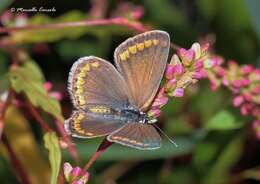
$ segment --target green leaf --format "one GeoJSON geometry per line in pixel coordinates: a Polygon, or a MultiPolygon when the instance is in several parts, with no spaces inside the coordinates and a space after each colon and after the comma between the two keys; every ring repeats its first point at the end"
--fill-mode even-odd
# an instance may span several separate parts
{"type": "Polygon", "coordinates": [[[29,100],[34,106],[42,108],[45,111],[51,114],[61,121],[62,123],[63,121],[63,117],[61,113],[61,110],[59,102],[55,99],[50,97],[45,89],[44,90],[43,83],[43,76],[39,68],[36,63],[31,61],[26,61],[23,66],[18,66],[14,68],[12,68],[9,74],[9,76],[12,88],[18,93],[24,93],[29,100]]]}
{"type": "Polygon", "coordinates": [[[2,11],[3,11],[15,0],[1,0],[0,7],[0,13],[2,13],[2,11]]]}
{"type": "MultiPolygon", "coordinates": [[[[114,144],[105,151],[99,159],[98,157],[98,161],[106,161],[139,160],[137,159],[146,160],[151,160],[160,159],[179,156],[191,152],[194,147],[195,143],[194,138],[184,138],[178,137],[180,138],[174,138],[174,140],[178,145],[178,147],[176,147],[166,139],[162,142],[162,147],[158,149],[150,151],[137,150],[116,144],[114,144]]],[[[77,144],[78,152],[81,158],[85,161],[87,161],[95,152],[98,147],[99,143],[96,139],[89,139],[86,141],[81,141],[75,144],[77,144]]],[[[70,156],[66,153],[65,152],[65,157],[69,157],[70,156]]]]}
{"type": "Polygon", "coordinates": [[[223,183],[228,183],[227,178],[229,174],[228,174],[233,165],[238,161],[242,153],[242,144],[243,136],[240,135],[242,134],[238,134],[231,140],[219,155],[215,163],[212,167],[207,173],[208,173],[206,177],[204,178],[204,182],[202,183],[209,184],[215,184],[217,180],[219,184],[223,183]]]}
{"type": "Polygon", "coordinates": [[[257,33],[259,40],[260,38],[260,28],[259,13],[260,1],[258,0],[245,0],[245,3],[250,15],[252,24],[254,26],[257,33]]]}
{"type": "Polygon", "coordinates": [[[44,144],[46,149],[48,149],[49,153],[49,159],[51,167],[52,172],[51,179],[51,184],[56,184],[58,179],[59,172],[61,163],[61,153],[59,145],[59,141],[57,136],[55,132],[49,132],[44,135],[44,144]]]}
{"type": "Polygon", "coordinates": [[[236,129],[241,127],[242,125],[242,123],[240,122],[236,122],[235,117],[229,112],[224,110],[219,112],[216,115],[211,118],[205,126],[206,129],[209,130],[223,130],[236,129]]]}

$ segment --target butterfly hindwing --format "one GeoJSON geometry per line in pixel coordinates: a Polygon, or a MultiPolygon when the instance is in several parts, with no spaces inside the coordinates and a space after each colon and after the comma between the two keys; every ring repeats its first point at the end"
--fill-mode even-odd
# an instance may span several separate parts
{"type": "Polygon", "coordinates": [[[100,58],[92,56],[88,57],[81,58],[76,62],[73,65],[70,73],[68,82],[69,84],[68,88],[74,105],[78,109],[83,109],[89,104],[96,104],[107,105],[111,107],[116,107],[118,108],[127,104],[129,100],[128,97],[127,87],[124,80],[120,74],[111,63],[100,58]]]}
{"type": "Polygon", "coordinates": [[[120,144],[138,149],[145,150],[158,149],[161,145],[161,137],[153,126],[149,124],[134,123],[131,123],[124,125],[124,127],[113,133],[106,138],[111,142],[115,142],[120,144]]]}
{"type": "Polygon", "coordinates": [[[136,36],[128,39],[120,45],[115,51],[114,56],[117,67],[120,72],[125,80],[127,84],[130,91],[130,94],[135,104],[140,110],[145,111],[147,110],[157,92],[166,66],[170,43],[170,41],[168,33],[161,31],[151,31],[136,36]]]}
{"type": "Polygon", "coordinates": [[[65,121],[65,122],[64,126],[67,133],[70,134],[75,137],[86,138],[91,138],[103,136],[110,134],[115,131],[124,126],[125,124],[120,119],[116,119],[113,110],[108,107],[105,106],[95,105],[90,106],[87,111],[77,110],[79,111],[74,111],[71,117],[65,121]]]}

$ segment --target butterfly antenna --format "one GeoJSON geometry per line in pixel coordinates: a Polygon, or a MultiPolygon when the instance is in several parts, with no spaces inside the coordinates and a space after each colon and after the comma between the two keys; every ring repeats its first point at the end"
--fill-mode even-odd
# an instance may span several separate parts
{"type": "Polygon", "coordinates": [[[178,145],[165,133],[160,127],[155,124],[152,125],[154,126],[167,138],[174,146],[178,147],[178,145]]]}

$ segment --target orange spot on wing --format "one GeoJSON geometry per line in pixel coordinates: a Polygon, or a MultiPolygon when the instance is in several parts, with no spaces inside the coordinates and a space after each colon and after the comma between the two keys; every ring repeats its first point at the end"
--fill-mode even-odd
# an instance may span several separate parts
{"type": "Polygon", "coordinates": [[[137,49],[140,51],[144,50],[144,43],[138,43],[137,45],[137,49]]]}
{"type": "Polygon", "coordinates": [[[132,54],[136,54],[137,50],[136,45],[132,45],[134,46],[131,46],[128,48],[130,53],[132,54]]]}

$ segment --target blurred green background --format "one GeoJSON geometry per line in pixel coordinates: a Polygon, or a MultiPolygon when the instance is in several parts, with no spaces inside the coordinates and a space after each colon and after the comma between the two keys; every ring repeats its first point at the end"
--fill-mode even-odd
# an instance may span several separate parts
{"type": "MultiPolygon", "coordinates": [[[[211,92],[208,81],[203,81],[187,90],[184,98],[175,99],[165,106],[159,124],[169,136],[173,137],[179,146],[178,149],[172,145],[163,136],[163,148],[152,152],[134,150],[115,145],[109,148],[91,168],[91,183],[147,184],[191,184],[200,183],[207,184],[230,183],[258,183],[260,179],[260,170],[257,169],[260,163],[260,147],[251,128],[251,119],[247,117],[241,117],[239,110],[232,107],[232,100],[230,92],[224,89],[220,89],[216,92],[211,92]],[[235,125],[228,127],[214,127],[218,123],[222,123],[235,125]]],[[[260,10],[260,0],[142,0],[138,1],[108,0],[89,1],[77,0],[63,2],[47,0],[42,1],[28,0],[0,0],[0,14],[11,8],[24,8],[41,7],[50,8],[55,7],[56,11],[42,14],[38,12],[27,13],[26,21],[34,24],[51,23],[67,21],[74,21],[93,18],[105,18],[115,16],[123,16],[131,19],[133,11],[139,8],[143,9],[144,14],[139,21],[151,29],[158,29],[167,31],[170,35],[173,43],[188,48],[196,41],[204,42],[208,41],[212,43],[215,53],[227,59],[234,59],[240,64],[250,64],[260,67],[260,10]]],[[[52,90],[61,92],[63,96],[61,103],[62,110],[64,117],[68,118],[72,110],[72,106],[66,89],[68,73],[73,62],[83,56],[94,55],[113,62],[113,50],[123,41],[136,33],[132,30],[116,26],[100,26],[96,27],[61,29],[45,31],[27,32],[12,35],[12,39],[22,48],[27,51],[28,55],[39,65],[46,80],[52,82],[54,86],[52,90]]],[[[22,126],[19,122],[24,122],[25,136],[31,135],[32,142],[26,142],[39,150],[34,157],[35,161],[29,169],[38,170],[45,174],[47,166],[43,163],[47,160],[46,152],[43,148],[41,129],[29,115],[20,113],[14,108],[12,113],[16,118],[11,126],[7,127],[13,136],[11,142],[19,147],[19,141],[23,135],[18,127],[22,126]],[[37,157],[41,157],[38,163],[37,157]]],[[[73,139],[77,147],[79,154],[82,159],[80,166],[84,165],[99,145],[101,139],[83,140],[73,139]]],[[[0,53],[0,92],[4,93],[8,87],[7,73],[9,69],[11,56],[1,48],[0,53]]],[[[3,154],[0,155],[0,183],[18,183],[2,147],[3,154]]],[[[63,151],[63,161],[73,162],[67,151],[63,151]]],[[[31,165],[30,157],[24,157],[24,162],[31,165]]],[[[53,126],[51,120],[43,113],[43,117],[53,126]]],[[[39,177],[35,183],[45,183],[39,177]]],[[[10,26],[19,24],[12,22],[10,26]]]]}

